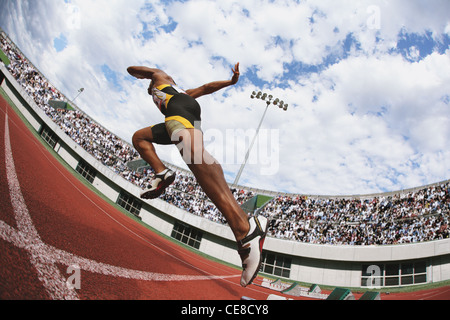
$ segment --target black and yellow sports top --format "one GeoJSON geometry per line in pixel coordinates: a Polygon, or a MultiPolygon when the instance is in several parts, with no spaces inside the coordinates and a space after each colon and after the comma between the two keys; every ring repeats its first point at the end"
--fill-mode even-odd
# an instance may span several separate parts
{"type": "Polygon", "coordinates": [[[195,121],[201,121],[201,111],[200,106],[197,101],[176,85],[161,85],[152,89],[152,94],[153,100],[163,115],[167,118],[176,118],[181,117],[189,121],[193,126],[195,121]]]}
{"type": "Polygon", "coordinates": [[[154,103],[156,104],[160,111],[164,114],[166,113],[167,107],[172,97],[178,94],[186,94],[185,91],[175,85],[161,85],[152,89],[152,95],[154,103]]]}
{"type": "Polygon", "coordinates": [[[152,96],[154,102],[165,117],[165,122],[152,126],[153,142],[159,144],[172,144],[176,141],[178,141],[175,134],[181,130],[194,128],[201,129],[201,111],[200,106],[196,100],[190,96],[184,91],[175,85],[166,85],[168,84],[152,88],[152,96]]]}

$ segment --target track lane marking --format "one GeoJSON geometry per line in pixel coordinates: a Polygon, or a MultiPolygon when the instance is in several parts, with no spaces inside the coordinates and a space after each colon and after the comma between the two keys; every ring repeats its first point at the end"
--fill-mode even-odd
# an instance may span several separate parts
{"type": "Polygon", "coordinates": [[[33,224],[23,197],[15,168],[10,141],[8,118],[8,114],[6,111],[5,116],[5,154],[6,174],[10,195],[11,203],[13,207],[15,218],[18,228],[22,235],[21,240],[26,239],[28,243],[25,247],[30,257],[30,261],[37,271],[38,277],[51,298],[60,300],[63,299],[74,300],[78,299],[77,293],[66,285],[66,281],[55,264],[48,261],[42,251],[43,243],[36,229],[33,224]]]}

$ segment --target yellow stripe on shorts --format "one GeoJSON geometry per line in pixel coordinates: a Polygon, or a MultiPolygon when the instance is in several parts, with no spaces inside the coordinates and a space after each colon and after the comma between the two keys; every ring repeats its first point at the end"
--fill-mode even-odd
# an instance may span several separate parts
{"type": "Polygon", "coordinates": [[[193,129],[194,127],[188,120],[180,116],[173,116],[165,118],[165,122],[172,121],[177,121],[181,123],[187,129],[193,129]]]}

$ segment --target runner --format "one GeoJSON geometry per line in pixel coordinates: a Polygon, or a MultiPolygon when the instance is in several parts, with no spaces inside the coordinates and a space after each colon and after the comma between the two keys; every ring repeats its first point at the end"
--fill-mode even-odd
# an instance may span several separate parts
{"type": "Polygon", "coordinates": [[[158,198],[175,179],[175,173],[164,165],[156,153],[153,143],[166,145],[175,144],[178,148],[184,160],[192,172],[205,193],[225,217],[237,241],[238,251],[242,261],[243,271],[240,284],[245,287],[253,281],[259,271],[262,259],[262,248],[267,231],[268,222],[266,218],[261,216],[249,218],[237,203],[225,179],[221,165],[205,150],[201,128],[201,107],[195,99],[214,92],[237,83],[239,79],[239,62],[232,70],[234,76],[229,80],[211,82],[194,89],[183,90],[177,86],[173,78],[160,69],[150,68],[142,66],[132,66],[127,69],[130,74],[139,79],[151,79],[148,91],[158,108],[165,117],[165,122],[139,130],[133,136],[133,145],[142,157],[155,171],[156,175],[150,187],[141,194],[141,198],[148,199],[158,198]]]}

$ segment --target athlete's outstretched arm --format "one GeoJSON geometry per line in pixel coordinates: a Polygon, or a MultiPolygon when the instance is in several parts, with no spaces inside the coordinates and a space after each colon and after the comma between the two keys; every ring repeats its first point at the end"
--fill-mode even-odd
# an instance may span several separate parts
{"type": "Polygon", "coordinates": [[[220,81],[216,81],[205,84],[204,85],[194,89],[185,90],[187,94],[194,98],[197,98],[201,96],[213,93],[221,89],[235,84],[238,82],[240,74],[239,71],[239,63],[237,63],[234,68],[233,70],[232,68],[233,75],[231,79],[230,80],[220,81]]]}
{"type": "Polygon", "coordinates": [[[153,68],[150,68],[142,66],[131,66],[127,68],[128,73],[133,76],[139,79],[152,79],[153,75],[156,73],[162,72],[161,70],[153,68]]]}

